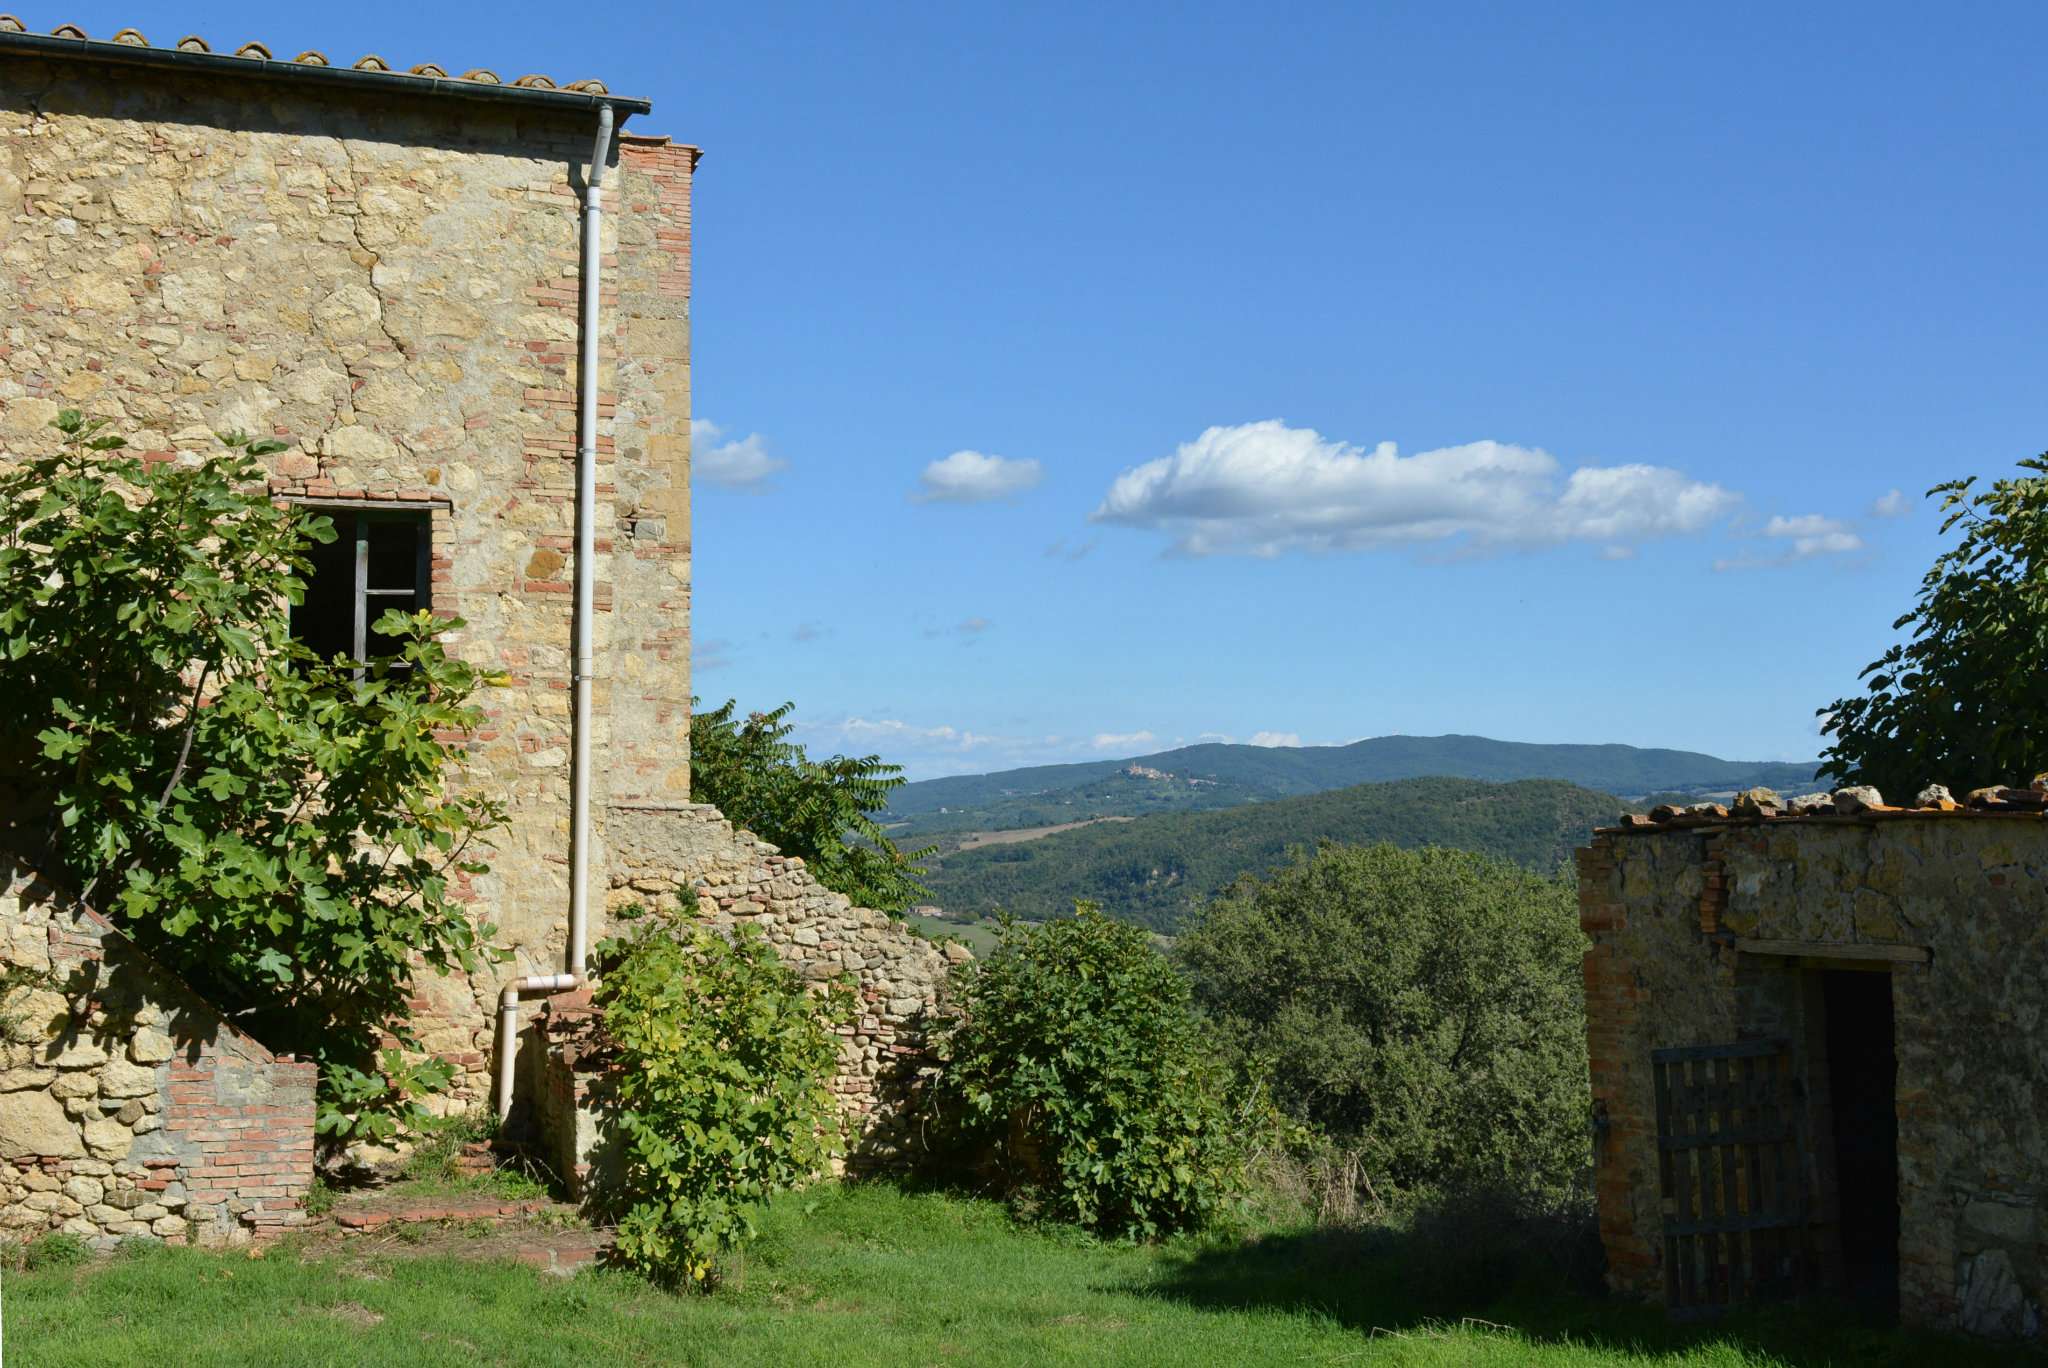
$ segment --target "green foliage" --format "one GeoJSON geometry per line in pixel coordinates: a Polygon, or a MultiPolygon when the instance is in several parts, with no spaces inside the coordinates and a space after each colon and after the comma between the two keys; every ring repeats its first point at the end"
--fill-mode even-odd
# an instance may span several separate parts
{"type": "Polygon", "coordinates": [[[2018,463],[2031,474],[1996,481],[1990,489],[1972,494],[1975,477],[1938,484],[1928,494],[1941,496],[1944,535],[1960,527],[1961,540],[1939,555],[1923,578],[1917,603],[1892,625],[1911,632],[1863,670],[1865,694],[1837,700],[1820,710],[1824,734],[1833,738],[1824,756],[1825,770],[1844,781],[1874,785],[1895,801],[1908,800],[1926,784],[1944,783],[1959,793],[1979,786],[2025,783],[2048,764],[2048,454],[2018,463]]]}
{"type": "Polygon", "coordinates": [[[800,745],[789,741],[791,703],[737,720],[734,700],[718,708],[694,713],[691,728],[691,778],[694,797],[717,807],[727,818],[791,855],[802,857],[816,880],[863,907],[898,913],[925,895],[917,863],[929,850],[902,852],[871,816],[886,806],[890,793],[903,783],[900,767],[882,762],[877,755],[810,760],[800,745]]]}
{"type": "Polygon", "coordinates": [[[948,1010],[932,1031],[943,1068],[934,1100],[940,1121],[971,1149],[986,1149],[1009,1190],[1036,1196],[1043,1214],[1107,1234],[1146,1238],[1205,1224],[1244,1183],[1247,1120],[1257,1101],[1234,1116],[1223,1067],[1191,1008],[1187,985],[1137,928],[1111,920],[1084,902],[1070,916],[1030,928],[1006,918],[997,951],[954,972],[948,1010]]]}
{"type": "Polygon", "coordinates": [[[949,854],[928,877],[933,900],[955,917],[1004,910],[1034,921],[1059,916],[1076,898],[1100,902],[1110,915],[1170,934],[1207,899],[1219,895],[1244,873],[1280,865],[1290,848],[1326,838],[1356,845],[1387,841],[1406,847],[1440,845],[1479,851],[1534,868],[1553,869],[1600,824],[1611,822],[1624,805],[1614,797],[1558,782],[1533,780],[1504,784],[1452,779],[1412,779],[1254,804],[1218,812],[1163,814],[1061,832],[1023,843],[993,845],[949,854]]]}
{"type": "Polygon", "coordinates": [[[1325,846],[1260,881],[1247,879],[1203,910],[1176,948],[1194,984],[1195,1000],[1243,1050],[1287,1114],[1360,1148],[1369,1179],[1382,1191],[1500,1182],[1540,1191],[1568,1191],[1586,1166],[1589,1109],[1580,963],[1583,948],[1572,885],[1479,855],[1455,850],[1325,846]]]}
{"type": "Polygon", "coordinates": [[[409,1056],[400,1049],[387,1047],[378,1053],[373,1067],[359,1068],[338,1059],[326,1062],[317,1110],[315,1131],[337,1146],[359,1141],[388,1142],[402,1130],[418,1131],[434,1120],[423,1099],[445,1092],[454,1080],[454,1065],[437,1056],[409,1056]]]}
{"type": "Polygon", "coordinates": [[[716,1280],[720,1260],[748,1239],[768,1198],[817,1177],[841,1150],[841,1119],[829,1084],[839,1056],[836,1029],[852,1019],[853,995],[843,983],[813,994],[751,926],[732,936],[659,913],[622,938],[609,939],[596,948],[602,975],[595,995],[615,1057],[609,1106],[622,1151],[617,1249],[628,1261],[662,1279],[705,1288],[716,1280]]]}
{"type": "Polygon", "coordinates": [[[84,1241],[75,1235],[62,1232],[49,1232],[30,1240],[22,1247],[20,1262],[22,1268],[29,1272],[71,1268],[85,1263],[90,1259],[91,1251],[84,1241]]]}
{"type": "Polygon", "coordinates": [[[418,964],[438,973],[477,967],[489,929],[471,921],[458,882],[483,871],[470,846],[503,820],[498,802],[451,789],[464,735],[482,719],[471,698],[488,677],[447,655],[440,636],[460,623],[387,612],[375,629],[403,643],[395,660],[319,661],[289,637],[286,604],[302,601],[306,540],[332,541],[329,521],[271,503],[257,457],[280,446],[227,433],[223,451],[198,460],[137,461],[99,424],[66,410],[57,452],[9,463],[0,473],[0,602],[0,773],[28,813],[49,815],[39,833],[46,862],[86,899],[117,915],[137,940],[268,1045],[320,1061],[326,1086],[322,1130],[333,1139],[388,1130],[435,1071],[377,1060],[383,1031],[407,1045],[406,1006],[418,964]]]}

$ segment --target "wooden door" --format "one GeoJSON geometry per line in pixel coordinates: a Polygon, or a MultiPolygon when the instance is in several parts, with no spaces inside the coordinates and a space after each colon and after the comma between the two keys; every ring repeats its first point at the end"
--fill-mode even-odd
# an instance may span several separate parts
{"type": "Polygon", "coordinates": [[[1667,1304],[1675,1315],[1706,1315],[1735,1304],[1802,1291],[1810,1284],[1812,1266],[1803,1131],[1804,1093],[1793,1073],[1789,1043],[1781,1039],[1662,1049],[1653,1052],[1663,1213],[1667,1304]]]}

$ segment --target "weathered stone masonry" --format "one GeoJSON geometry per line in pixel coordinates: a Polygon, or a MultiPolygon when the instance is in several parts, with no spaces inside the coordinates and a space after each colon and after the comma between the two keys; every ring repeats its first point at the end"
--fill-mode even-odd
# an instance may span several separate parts
{"type": "MultiPolygon", "coordinates": [[[[214,431],[237,428],[286,440],[292,449],[267,459],[277,496],[331,505],[413,506],[431,511],[433,606],[468,620],[453,649],[512,680],[486,697],[491,719],[474,740],[475,781],[508,800],[512,821],[488,856],[493,870],[464,891],[514,955],[478,981],[426,977],[416,1011],[426,1044],[467,1071],[455,1106],[482,1102],[496,992],[512,976],[560,971],[565,950],[579,205],[601,86],[515,103],[463,98],[460,83],[433,77],[364,92],[255,59],[224,74],[114,65],[80,42],[55,56],[6,46],[11,21],[0,20],[0,457],[48,447],[50,418],[67,405],[107,418],[146,456],[162,460],[215,447],[214,431]]],[[[688,797],[690,188],[697,152],[660,137],[621,136],[605,214],[598,463],[595,747],[598,870],[607,804],[688,797]]]]}
{"type": "Polygon", "coordinates": [[[1654,1300],[1672,1294],[1665,1220],[1685,1214],[1662,1177],[1652,1050],[1768,1039],[1788,1041],[1802,1137],[1796,1176],[1807,1196],[1801,1229],[1772,1237],[1807,1261],[1817,1286],[1838,1288],[1861,1250],[1843,1248],[1844,1204],[1888,1202],[1885,1191],[1845,1194],[1836,1172],[1825,978],[1889,988],[1894,1040],[1854,1040],[1853,1048],[1895,1052],[1897,1303],[1905,1321],[2001,1336],[2038,1336],[2048,1280],[2048,843],[2039,797],[2008,790],[1981,798],[1977,810],[1864,808],[1796,816],[1703,814],[1600,833],[1579,858],[1592,1083],[1599,1126],[1597,1178],[1601,1228],[1615,1289],[1654,1300]]]}
{"type": "Polygon", "coordinates": [[[241,1242],[299,1224],[312,1174],[315,1065],[278,1057],[227,1023],[96,914],[78,910],[24,870],[0,864],[0,964],[38,976],[0,998],[0,1234],[24,1237],[55,1229],[105,1244],[131,1235],[176,1242],[241,1242]]]}

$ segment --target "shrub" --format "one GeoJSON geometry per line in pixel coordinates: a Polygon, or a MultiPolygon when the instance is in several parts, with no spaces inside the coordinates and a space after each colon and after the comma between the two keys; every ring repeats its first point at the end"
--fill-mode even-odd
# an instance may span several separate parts
{"type": "Polygon", "coordinates": [[[1260,881],[1248,880],[1204,909],[1176,948],[1192,979],[1196,1001],[1270,1081],[1284,1112],[1358,1150],[1377,1196],[1390,1200],[1397,1190],[1508,1183],[1554,1193],[1571,1189],[1589,1160],[1589,1112],[1580,961],[1583,948],[1572,885],[1479,855],[1440,849],[1410,850],[1325,846],[1260,881]]]}
{"type": "Polygon", "coordinates": [[[1043,1214],[1107,1234],[1146,1237],[1205,1224],[1244,1183],[1244,1117],[1233,1116],[1223,1066],[1191,1008],[1187,986],[1143,932],[1082,903],[1073,916],[1031,926],[1005,918],[995,952],[954,972],[947,1009],[932,1035],[943,1065],[934,1100],[942,1125],[964,1146],[984,1153],[1008,1191],[1037,1196],[1043,1214]]]}
{"type": "Polygon", "coordinates": [[[334,1138],[387,1134],[446,1073],[377,1058],[386,1031],[410,1047],[406,1006],[419,970],[477,969],[490,932],[469,917],[459,881],[482,871],[471,846],[503,821],[500,803],[456,788],[464,735],[482,719],[471,698],[491,678],[447,654],[440,636],[461,623],[387,611],[376,630],[403,643],[394,658],[367,663],[318,659],[289,635],[286,605],[303,599],[306,543],[334,539],[328,520],[272,504],[257,456],[282,447],[229,434],[223,451],[190,460],[144,462],[123,454],[124,442],[69,409],[60,415],[58,451],[0,464],[0,771],[35,824],[29,834],[50,872],[121,919],[138,942],[265,1043],[321,1062],[323,1131],[334,1138]]]}
{"type": "Polygon", "coordinates": [[[769,1198],[818,1176],[842,1149],[839,1111],[829,1083],[838,1059],[837,1027],[851,1019],[852,993],[843,983],[812,993],[750,926],[729,937],[677,914],[642,915],[639,927],[596,948],[602,975],[595,993],[614,1055],[607,1100],[622,1165],[612,1203],[621,1210],[617,1247],[624,1259],[662,1280],[706,1289],[716,1280],[719,1258],[753,1236],[757,1216],[769,1198]]]}

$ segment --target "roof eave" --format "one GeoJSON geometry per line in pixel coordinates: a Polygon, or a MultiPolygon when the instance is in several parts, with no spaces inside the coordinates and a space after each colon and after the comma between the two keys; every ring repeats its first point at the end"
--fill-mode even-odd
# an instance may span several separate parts
{"type": "Polygon", "coordinates": [[[592,111],[609,104],[620,117],[651,112],[651,101],[643,98],[427,76],[169,48],[35,34],[0,32],[0,55],[13,53],[67,60],[90,60],[114,64],[341,87],[365,92],[379,90],[408,94],[444,96],[481,102],[511,104],[561,112],[592,111]]]}

